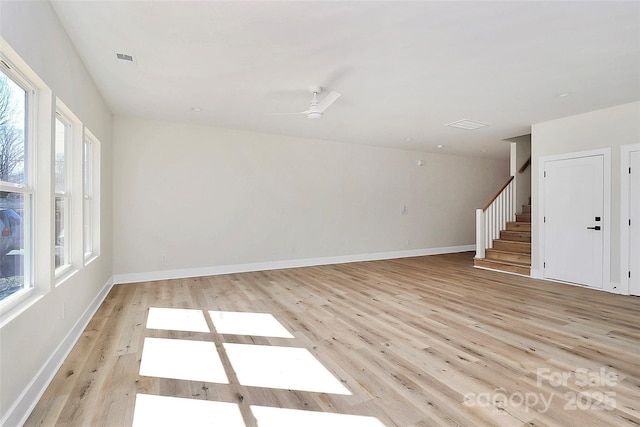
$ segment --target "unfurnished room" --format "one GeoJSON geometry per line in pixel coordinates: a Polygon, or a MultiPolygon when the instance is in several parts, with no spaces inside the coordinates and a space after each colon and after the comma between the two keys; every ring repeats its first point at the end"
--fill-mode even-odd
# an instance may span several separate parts
{"type": "Polygon", "coordinates": [[[413,427],[442,426],[640,426],[640,1],[151,1],[0,0],[0,425],[8,427],[31,426],[413,427]]]}

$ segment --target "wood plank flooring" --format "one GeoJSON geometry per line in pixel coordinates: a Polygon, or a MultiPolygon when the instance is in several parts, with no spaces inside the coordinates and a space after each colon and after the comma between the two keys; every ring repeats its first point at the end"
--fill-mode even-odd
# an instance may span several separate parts
{"type": "Polygon", "coordinates": [[[473,253],[454,254],[130,284],[114,286],[27,421],[26,426],[132,426],[137,394],[160,395],[237,404],[247,427],[258,426],[251,405],[374,417],[386,426],[478,425],[539,426],[640,425],[640,299],[473,268],[473,253]],[[224,348],[225,343],[253,344],[305,348],[353,394],[347,395],[241,385],[224,348]],[[214,342],[229,378],[229,384],[140,376],[139,371],[145,337],[184,339],[214,342]],[[293,335],[293,339],[217,334],[207,310],[270,313],[293,335]],[[145,328],[150,306],[202,310],[213,333],[170,331],[145,328]]]}

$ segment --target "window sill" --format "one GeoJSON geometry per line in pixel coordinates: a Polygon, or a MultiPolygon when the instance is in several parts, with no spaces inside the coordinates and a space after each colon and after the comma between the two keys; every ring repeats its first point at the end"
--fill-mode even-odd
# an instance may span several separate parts
{"type": "Polygon", "coordinates": [[[74,268],[69,264],[61,269],[56,271],[55,278],[55,288],[61,285],[75,275],[80,269],[74,268]]]}
{"type": "Polygon", "coordinates": [[[98,253],[87,253],[86,255],[85,253],[84,266],[87,266],[99,258],[100,254],[98,253]]]}

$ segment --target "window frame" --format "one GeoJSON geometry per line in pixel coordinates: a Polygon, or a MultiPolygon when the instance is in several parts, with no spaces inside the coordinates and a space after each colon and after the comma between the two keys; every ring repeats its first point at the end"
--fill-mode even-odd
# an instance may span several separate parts
{"type": "MultiPolygon", "coordinates": [[[[59,285],[68,277],[83,267],[83,188],[83,154],[84,128],[82,123],[61,100],[57,98],[55,106],[55,118],[67,123],[68,125],[65,135],[65,186],[64,191],[58,191],[55,187],[55,136],[51,146],[53,158],[51,176],[54,181],[52,199],[54,209],[52,213],[55,221],[55,200],[62,197],[66,202],[66,210],[64,237],[64,247],[66,258],[64,264],[56,267],[55,262],[55,246],[57,237],[55,231],[55,223],[52,231],[54,258],[53,266],[54,270],[55,286],[59,285]]],[[[56,122],[54,119],[54,133],[56,122]]]]}
{"type": "Polygon", "coordinates": [[[83,234],[83,248],[85,265],[100,255],[100,142],[89,130],[85,128],[83,144],[83,234]],[[85,152],[89,146],[89,153],[85,152]],[[88,170],[84,169],[88,166],[88,170]]]}
{"type": "Polygon", "coordinates": [[[25,265],[23,271],[24,287],[0,301],[0,329],[72,277],[86,265],[99,257],[101,235],[100,227],[101,149],[100,141],[91,134],[69,108],[57,97],[47,85],[15,51],[0,36],[0,69],[12,81],[25,90],[25,173],[24,184],[0,182],[0,190],[24,194],[24,211],[23,216],[25,265]],[[70,141],[67,147],[67,193],[71,199],[69,203],[70,231],[64,234],[70,235],[69,266],[63,271],[55,268],[55,137],[56,113],[62,113],[71,124],[73,129],[69,134],[70,141]],[[86,134],[93,141],[93,163],[92,184],[89,189],[93,197],[90,211],[93,216],[90,228],[93,241],[91,257],[84,257],[84,196],[84,150],[83,142],[86,134]]]}
{"type": "Polygon", "coordinates": [[[72,152],[73,122],[57,104],[53,133],[54,131],[53,145],[52,149],[54,166],[52,171],[54,184],[54,190],[53,194],[54,204],[54,258],[57,254],[57,241],[59,237],[56,234],[56,228],[57,202],[59,198],[63,201],[64,209],[63,224],[62,229],[65,233],[64,237],[63,254],[63,263],[57,266],[54,260],[55,277],[58,278],[66,274],[72,268],[72,261],[73,233],[71,228],[72,220],[72,193],[71,189],[73,185],[71,174],[72,168],[72,152]],[[58,141],[57,128],[59,121],[64,127],[64,141],[63,162],[64,170],[63,172],[64,184],[62,191],[58,190],[56,181],[57,175],[56,168],[59,161],[56,157],[56,153],[58,141]]]}
{"type": "Polygon", "coordinates": [[[38,129],[38,110],[40,103],[38,91],[35,84],[21,72],[19,68],[3,54],[0,52],[0,71],[15,84],[25,91],[24,126],[24,183],[20,184],[0,181],[0,191],[21,194],[23,198],[23,212],[22,216],[23,232],[23,246],[22,250],[23,258],[23,287],[19,290],[0,301],[0,312],[4,313],[12,309],[34,294],[36,287],[34,266],[36,265],[34,240],[35,232],[35,206],[36,193],[35,188],[36,152],[38,129]]]}

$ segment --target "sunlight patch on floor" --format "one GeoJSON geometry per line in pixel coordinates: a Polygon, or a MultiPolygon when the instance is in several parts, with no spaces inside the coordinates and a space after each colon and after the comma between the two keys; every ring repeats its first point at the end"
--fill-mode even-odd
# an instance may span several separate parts
{"type": "Polygon", "coordinates": [[[203,313],[201,310],[189,309],[166,308],[150,307],[146,327],[149,329],[156,329],[180,331],[199,332],[210,332],[210,331],[203,313]]]}
{"type": "MultiPolygon", "coordinates": [[[[295,338],[273,315],[266,313],[208,311],[215,330],[210,332],[204,312],[199,310],[150,307],[146,328],[163,330],[214,333],[203,341],[189,339],[145,337],[139,372],[141,376],[226,384],[230,383],[221,360],[216,344],[211,340],[216,334],[286,338],[295,338]]],[[[242,412],[236,403],[143,394],[136,394],[133,426],[207,426],[246,427],[245,421],[251,425],[256,422],[258,427],[385,427],[376,417],[250,405],[251,414],[242,412]]],[[[222,343],[221,354],[226,354],[240,386],[346,395],[352,394],[307,348],[248,344],[222,343]]]]}
{"type": "Polygon", "coordinates": [[[257,336],[286,338],[294,338],[292,334],[272,315],[268,313],[235,312],[217,311],[208,311],[216,330],[220,334],[228,334],[257,336]]]}
{"type": "Polygon", "coordinates": [[[307,349],[299,348],[225,343],[223,345],[232,366],[241,385],[259,387],[295,390],[346,395],[352,395],[307,349]]]}
{"type": "Polygon", "coordinates": [[[229,382],[216,348],[215,343],[206,341],[198,341],[179,339],[169,339],[145,337],[139,374],[145,376],[209,382],[229,384],[229,382]]]}
{"type": "Polygon", "coordinates": [[[142,427],[209,426],[245,427],[243,417],[237,404],[223,402],[141,394],[137,394],[132,427],[142,427]]]}
{"type": "Polygon", "coordinates": [[[329,426],[334,427],[385,427],[383,423],[378,419],[374,417],[352,415],[300,410],[258,406],[252,406],[250,407],[259,427],[325,427],[329,426]]]}

